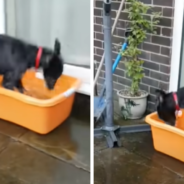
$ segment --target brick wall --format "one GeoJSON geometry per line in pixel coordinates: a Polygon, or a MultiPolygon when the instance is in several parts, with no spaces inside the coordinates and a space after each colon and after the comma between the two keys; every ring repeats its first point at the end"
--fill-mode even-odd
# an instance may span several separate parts
{"type": "MultiPolygon", "coordinates": [[[[155,99],[155,89],[160,88],[168,91],[169,85],[170,64],[171,56],[172,34],[173,19],[174,9],[174,0],[141,0],[141,1],[154,7],[154,10],[163,13],[159,24],[157,28],[157,35],[147,35],[146,41],[139,47],[142,51],[140,58],[145,61],[144,66],[145,72],[145,76],[141,82],[140,88],[149,92],[150,94],[148,100],[148,110],[153,111],[155,107],[154,105],[155,99]]],[[[94,10],[94,53],[95,67],[97,68],[103,54],[103,49],[104,45],[103,38],[103,29],[102,24],[103,20],[102,15],[102,10],[103,0],[96,0],[94,10]]],[[[112,41],[113,60],[115,59],[118,53],[117,47],[121,46],[120,43],[124,41],[124,34],[126,26],[128,22],[128,18],[127,13],[122,10],[122,11],[113,36],[112,41]]],[[[117,100],[116,91],[124,88],[130,86],[131,82],[126,76],[125,71],[125,67],[123,61],[121,61],[113,76],[114,95],[114,99],[117,100]]],[[[112,25],[116,16],[121,0],[114,0],[112,3],[112,25]]],[[[105,72],[105,67],[103,66],[97,85],[98,91],[100,88],[104,81],[105,72]]],[[[124,8],[129,4],[125,3],[124,8]]],[[[147,18],[151,17],[148,13],[147,18]]]]}

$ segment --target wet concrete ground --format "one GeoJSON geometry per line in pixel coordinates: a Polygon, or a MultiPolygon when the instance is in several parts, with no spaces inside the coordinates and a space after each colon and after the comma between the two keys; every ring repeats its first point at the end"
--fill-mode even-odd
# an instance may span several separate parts
{"type": "Polygon", "coordinates": [[[108,149],[104,138],[95,138],[94,145],[95,143],[94,170],[94,184],[156,184],[184,184],[184,163],[181,162],[163,154],[155,151],[153,147],[151,132],[144,133],[138,133],[126,134],[121,137],[121,141],[124,147],[118,148],[108,149]]]}
{"type": "Polygon", "coordinates": [[[40,135],[23,128],[2,120],[0,120],[0,184],[62,184],[90,184],[90,175],[89,171],[90,167],[90,124],[89,97],[77,95],[71,116],[69,119],[56,129],[47,135],[40,135]],[[81,103],[85,103],[85,110],[84,108],[84,104],[81,103]]]}

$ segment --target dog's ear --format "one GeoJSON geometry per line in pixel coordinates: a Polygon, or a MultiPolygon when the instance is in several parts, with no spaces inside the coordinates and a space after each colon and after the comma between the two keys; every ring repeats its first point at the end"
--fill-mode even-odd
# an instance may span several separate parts
{"type": "Polygon", "coordinates": [[[162,103],[166,94],[165,91],[157,89],[155,92],[156,92],[157,98],[157,103],[162,103]]]}
{"type": "Polygon", "coordinates": [[[61,45],[58,39],[56,38],[55,40],[54,51],[56,55],[60,55],[60,53],[61,45]]]}

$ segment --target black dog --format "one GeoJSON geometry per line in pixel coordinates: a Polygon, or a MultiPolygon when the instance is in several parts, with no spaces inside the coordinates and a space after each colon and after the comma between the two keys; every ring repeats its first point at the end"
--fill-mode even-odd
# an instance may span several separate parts
{"type": "Polygon", "coordinates": [[[12,90],[16,88],[21,92],[25,91],[24,90],[21,80],[22,77],[26,70],[35,67],[37,70],[37,68],[41,68],[43,69],[43,73],[46,85],[49,90],[53,89],[58,78],[62,75],[63,69],[63,61],[60,55],[60,43],[56,38],[55,43],[54,49],[53,51],[49,49],[36,46],[6,35],[0,35],[0,75],[3,75],[3,80],[2,84],[4,88],[12,90]]]}
{"type": "Polygon", "coordinates": [[[176,111],[178,111],[181,109],[179,108],[184,108],[184,87],[182,87],[176,92],[165,93],[164,91],[160,90],[156,90],[157,96],[157,104],[156,102],[157,107],[157,111],[159,118],[163,120],[166,123],[172,126],[175,126],[176,120],[176,111]]]}

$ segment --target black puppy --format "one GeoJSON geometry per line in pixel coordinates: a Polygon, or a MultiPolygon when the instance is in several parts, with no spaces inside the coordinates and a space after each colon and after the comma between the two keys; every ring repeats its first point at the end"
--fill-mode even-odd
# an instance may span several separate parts
{"type": "Polygon", "coordinates": [[[24,90],[21,80],[22,77],[26,70],[35,67],[37,70],[37,68],[41,68],[43,69],[43,73],[46,85],[49,90],[53,89],[58,78],[62,75],[63,69],[63,61],[60,55],[60,43],[56,38],[55,43],[54,49],[53,51],[49,49],[33,45],[12,37],[5,35],[0,35],[0,75],[3,75],[3,80],[2,84],[4,88],[12,90],[16,88],[21,92],[25,91],[24,90]]]}
{"type": "Polygon", "coordinates": [[[176,118],[176,111],[178,111],[181,109],[179,108],[184,108],[184,87],[182,87],[176,92],[165,93],[164,91],[160,90],[156,90],[157,96],[157,100],[156,104],[157,108],[157,112],[160,119],[161,119],[166,123],[172,126],[175,126],[176,118]]]}

